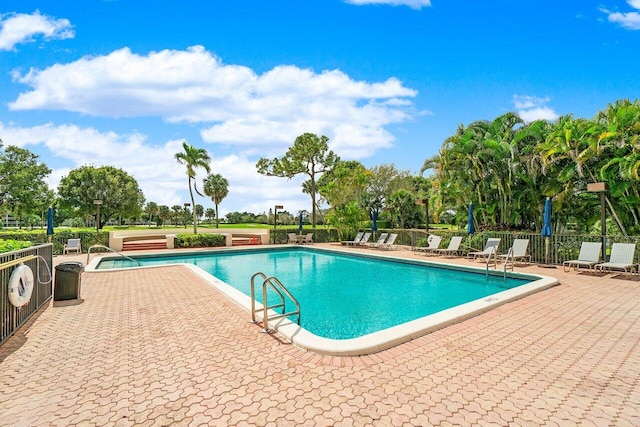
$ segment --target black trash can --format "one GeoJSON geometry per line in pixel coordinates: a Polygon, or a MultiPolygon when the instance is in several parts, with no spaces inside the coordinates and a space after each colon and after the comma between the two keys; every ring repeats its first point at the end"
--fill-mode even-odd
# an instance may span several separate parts
{"type": "Polygon", "coordinates": [[[61,263],[55,267],[54,301],[75,299],[79,299],[80,297],[81,275],[84,270],[84,265],[80,262],[70,262],[61,263]]]}

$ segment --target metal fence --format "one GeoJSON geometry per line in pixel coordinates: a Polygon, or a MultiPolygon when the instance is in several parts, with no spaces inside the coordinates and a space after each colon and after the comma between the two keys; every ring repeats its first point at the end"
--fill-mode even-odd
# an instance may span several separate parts
{"type": "MultiPolygon", "coordinates": [[[[512,232],[499,232],[485,231],[469,236],[464,232],[450,232],[446,230],[431,230],[429,234],[436,234],[443,237],[440,247],[446,247],[452,235],[466,236],[461,247],[464,253],[473,250],[481,250],[488,238],[501,238],[499,253],[506,253],[513,243],[514,239],[529,239],[528,251],[534,263],[546,263],[547,253],[548,253],[548,264],[560,265],[565,261],[577,259],[582,242],[602,242],[602,236],[587,234],[555,234],[550,237],[547,251],[547,241],[538,233],[512,232]]],[[[605,252],[609,254],[612,243],[636,243],[636,260],[640,254],[640,236],[612,236],[606,236],[605,252]]],[[[411,230],[411,246],[425,246],[427,235],[426,230],[411,230]]]]}
{"type": "MultiPolygon", "coordinates": [[[[338,242],[338,235],[337,230],[324,228],[308,229],[303,229],[301,234],[313,233],[313,242],[317,243],[338,242]]],[[[288,233],[300,234],[299,227],[278,227],[275,231],[271,228],[270,242],[273,243],[274,235],[275,235],[275,244],[283,244],[288,242],[288,233]]]]}
{"type": "Polygon", "coordinates": [[[51,298],[53,289],[52,244],[46,244],[15,251],[0,254],[0,282],[2,286],[0,293],[0,314],[1,318],[0,333],[0,344],[10,336],[51,298]],[[19,308],[14,307],[9,300],[8,291],[11,275],[18,262],[22,262],[33,270],[34,280],[33,291],[30,301],[25,305],[19,308]]]}
{"type": "Polygon", "coordinates": [[[39,244],[51,243],[53,246],[53,254],[58,255],[62,254],[64,245],[70,239],[81,239],[82,245],[82,252],[86,252],[89,247],[95,245],[109,245],[109,231],[103,231],[98,232],[92,231],[87,231],[79,232],[65,231],[57,232],[50,237],[43,232],[12,232],[0,231],[0,239],[7,239],[29,241],[34,245],[39,244]]]}

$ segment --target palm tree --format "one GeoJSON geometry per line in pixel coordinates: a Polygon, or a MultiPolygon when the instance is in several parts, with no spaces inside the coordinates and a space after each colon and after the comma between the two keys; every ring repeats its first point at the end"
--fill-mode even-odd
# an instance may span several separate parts
{"type": "Polygon", "coordinates": [[[215,205],[216,228],[219,228],[219,220],[218,207],[222,200],[228,195],[229,189],[228,191],[229,184],[228,180],[219,174],[207,176],[204,180],[204,190],[205,194],[211,198],[215,205]]]}
{"type": "Polygon", "coordinates": [[[198,217],[198,223],[204,214],[204,208],[201,204],[197,204],[194,209],[196,214],[197,219],[198,217]]]}
{"type": "Polygon", "coordinates": [[[176,227],[179,223],[179,222],[183,208],[182,206],[178,205],[174,205],[171,207],[172,213],[172,219],[175,223],[176,227]]]}
{"type": "Polygon", "coordinates": [[[204,214],[210,224],[213,218],[215,218],[216,214],[214,209],[210,208],[207,208],[204,214]]]}
{"type": "Polygon", "coordinates": [[[163,226],[167,224],[169,219],[171,218],[171,209],[166,205],[161,205],[159,206],[158,207],[158,215],[162,220],[162,224],[163,226]]]}
{"type": "Polygon", "coordinates": [[[149,226],[151,226],[151,223],[153,219],[154,218],[152,217],[158,213],[158,207],[157,203],[153,202],[148,202],[146,206],[146,213],[148,214],[149,218],[148,217],[149,222],[149,226]]]}
{"type": "MultiPolygon", "coordinates": [[[[195,203],[192,188],[201,196],[203,195],[197,190],[195,178],[197,168],[204,168],[208,174],[210,172],[210,168],[209,164],[211,160],[210,156],[205,149],[196,148],[184,141],[183,142],[183,152],[175,153],[175,158],[179,164],[185,165],[186,167],[188,178],[188,184],[191,201],[191,206],[195,207],[195,203]]],[[[193,213],[194,234],[197,234],[197,224],[196,211],[194,208],[193,213]]]]}

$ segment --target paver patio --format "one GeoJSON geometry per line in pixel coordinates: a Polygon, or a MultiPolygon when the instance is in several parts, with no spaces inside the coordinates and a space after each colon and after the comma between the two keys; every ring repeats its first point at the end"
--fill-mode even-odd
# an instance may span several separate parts
{"type": "MultiPolygon", "coordinates": [[[[373,355],[351,358],[321,356],[296,348],[276,335],[260,333],[260,326],[249,323],[250,315],[183,266],[87,274],[82,275],[82,304],[50,303],[0,347],[0,426],[267,425],[418,426],[439,425],[571,425],[640,426],[640,280],[613,274],[594,275],[528,266],[516,270],[557,276],[560,285],[391,349],[373,355]]],[[[392,254],[423,259],[404,249],[392,254]]],[[[447,261],[467,264],[466,260],[458,258],[447,261]]]]}

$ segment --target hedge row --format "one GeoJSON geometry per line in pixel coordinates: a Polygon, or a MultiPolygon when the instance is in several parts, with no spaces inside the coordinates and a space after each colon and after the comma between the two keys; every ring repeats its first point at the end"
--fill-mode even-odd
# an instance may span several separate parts
{"type": "Polygon", "coordinates": [[[185,233],[176,235],[175,240],[175,248],[212,247],[225,246],[226,243],[225,236],[218,234],[211,234],[207,233],[201,234],[194,234],[185,233]]]}

